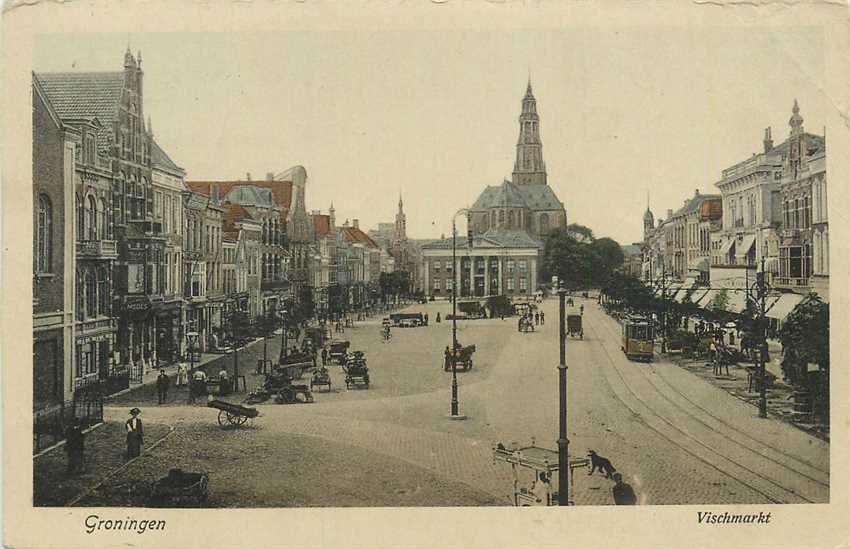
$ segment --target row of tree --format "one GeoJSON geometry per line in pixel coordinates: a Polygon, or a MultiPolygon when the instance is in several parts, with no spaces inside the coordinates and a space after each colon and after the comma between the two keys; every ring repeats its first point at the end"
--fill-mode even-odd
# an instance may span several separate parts
{"type": "Polygon", "coordinates": [[[550,232],[546,239],[542,260],[541,275],[545,281],[557,276],[568,290],[574,290],[604,287],[623,264],[624,256],[621,245],[609,237],[595,238],[591,229],[578,224],[572,224],[564,228],[559,228],[550,232]]]}

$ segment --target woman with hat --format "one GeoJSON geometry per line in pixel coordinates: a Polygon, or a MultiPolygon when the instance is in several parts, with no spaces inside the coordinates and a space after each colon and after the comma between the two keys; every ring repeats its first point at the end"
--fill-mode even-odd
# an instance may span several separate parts
{"type": "Polygon", "coordinates": [[[127,420],[126,424],[127,434],[126,440],[127,448],[127,459],[129,460],[139,456],[141,452],[141,447],[143,443],[143,427],[141,419],[138,417],[141,412],[139,408],[134,408],[130,410],[131,418],[127,420]]]}

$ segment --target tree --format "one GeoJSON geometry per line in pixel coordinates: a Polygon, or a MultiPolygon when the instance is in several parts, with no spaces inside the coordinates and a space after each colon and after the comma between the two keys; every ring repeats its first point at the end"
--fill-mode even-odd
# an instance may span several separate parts
{"type": "Polygon", "coordinates": [[[785,319],[779,334],[783,349],[782,369],[790,383],[808,389],[813,397],[813,404],[821,410],[821,416],[828,422],[829,382],[829,306],[813,294],[798,304],[785,319]],[[808,370],[808,364],[818,365],[818,373],[810,373],[808,370]]]}
{"type": "MultiPolygon", "coordinates": [[[[564,282],[566,288],[573,289],[596,287],[605,287],[613,273],[623,262],[623,255],[619,244],[608,237],[594,241],[584,242],[576,239],[568,226],[568,229],[556,229],[550,232],[545,243],[541,272],[543,279],[549,279],[554,275],[564,282]]],[[[586,234],[592,235],[592,231],[579,225],[580,232],[586,230],[586,234]]]]}
{"type": "Polygon", "coordinates": [[[576,223],[572,223],[567,226],[567,234],[578,242],[589,243],[594,242],[594,235],[592,230],[585,226],[576,223]]]}
{"type": "Polygon", "coordinates": [[[622,266],[624,259],[622,248],[614,239],[604,237],[591,242],[591,247],[599,256],[602,262],[603,268],[607,271],[612,271],[622,266]]]}

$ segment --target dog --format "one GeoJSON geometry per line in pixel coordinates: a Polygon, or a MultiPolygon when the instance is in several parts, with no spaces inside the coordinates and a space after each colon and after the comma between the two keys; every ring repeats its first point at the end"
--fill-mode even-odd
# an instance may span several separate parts
{"type": "Polygon", "coordinates": [[[599,455],[593,450],[588,450],[588,456],[591,462],[591,468],[588,475],[592,475],[597,469],[601,472],[605,473],[606,478],[611,479],[613,474],[616,470],[610,461],[606,458],[599,455]]]}

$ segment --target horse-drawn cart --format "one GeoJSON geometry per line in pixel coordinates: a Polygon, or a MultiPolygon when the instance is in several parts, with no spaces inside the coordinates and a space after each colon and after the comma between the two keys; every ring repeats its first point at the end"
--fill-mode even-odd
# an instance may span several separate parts
{"type": "MultiPolygon", "coordinates": [[[[474,345],[465,346],[458,345],[457,356],[456,369],[464,371],[467,371],[471,369],[473,364],[472,356],[476,350],[476,346],[474,345]]],[[[450,371],[450,363],[444,364],[444,371],[450,371]]]]}
{"type": "Polygon", "coordinates": [[[299,402],[303,402],[310,403],[314,402],[312,392],[309,386],[305,384],[293,384],[290,376],[284,371],[277,369],[270,374],[266,374],[266,378],[263,384],[249,394],[245,400],[246,403],[253,404],[264,402],[274,397],[274,402],[280,404],[287,404],[299,402]]]}

